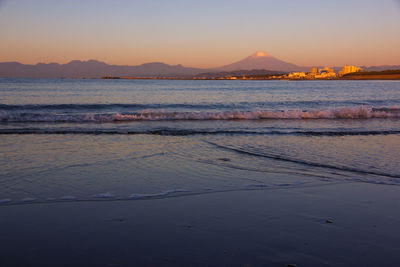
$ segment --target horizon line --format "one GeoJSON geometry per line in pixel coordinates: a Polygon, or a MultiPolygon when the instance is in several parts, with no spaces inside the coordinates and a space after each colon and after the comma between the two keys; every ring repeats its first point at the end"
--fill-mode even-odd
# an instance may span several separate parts
{"type": "MultiPolygon", "coordinates": [[[[47,62],[39,61],[35,63],[26,63],[19,61],[1,61],[0,64],[7,63],[18,63],[18,64],[34,66],[41,64],[49,65],[50,64],[66,65],[73,62],[79,62],[84,63],[92,61],[103,63],[110,66],[126,66],[131,67],[144,65],[149,64],[163,64],[171,66],[181,66],[187,68],[202,69],[206,70],[211,69],[217,69],[225,66],[231,64],[238,62],[238,61],[231,63],[214,67],[196,67],[184,65],[179,63],[177,64],[172,64],[160,61],[152,61],[136,64],[115,64],[100,60],[91,58],[86,60],[82,59],[73,59],[69,60],[64,63],[60,62],[50,61],[47,62]]],[[[400,64],[383,64],[379,65],[353,64],[349,64],[349,63],[341,65],[299,65],[292,63],[293,64],[300,68],[321,67],[335,67],[333,68],[342,67],[346,65],[362,66],[366,67],[385,66],[400,66],[400,64]]]]}

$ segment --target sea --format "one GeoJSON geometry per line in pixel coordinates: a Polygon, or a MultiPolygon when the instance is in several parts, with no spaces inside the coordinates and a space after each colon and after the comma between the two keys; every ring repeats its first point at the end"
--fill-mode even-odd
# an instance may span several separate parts
{"type": "Polygon", "coordinates": [[[367,183],[400,186],[400,81],[298,81],[170,80],[34,79],[2,79],[0,81],[0,205],[25,205],[29,204],[88,201],[127,201],[244,190],[272,190],[284,188],[327,186],[339,183],[367,183]]]}

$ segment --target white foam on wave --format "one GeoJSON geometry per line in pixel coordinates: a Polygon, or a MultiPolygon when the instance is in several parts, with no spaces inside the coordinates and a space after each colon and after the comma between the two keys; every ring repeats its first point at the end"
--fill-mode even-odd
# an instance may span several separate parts
{"type": "Polygon", "coordinates": [[[286,110],[282,111],[278,110],[265,110],[243,111],[206,112],[187,112],[161,113],[148,111],[137,114],[128,115],[116,114],[114,116],[114,120],[119,121],[150,120],[231,120],[247,120],[270,119],[357,119],[380,118],[395,118],[400,117],[400,112],[398,108],[375,109],[364,106],[358,107],[346,107],[334,109],[320,110],[310,110],[306,111],[302,110],[286,110]]]}
{"type": "Polygon", "coordinates": [[[375,108],[364,106],[346,107],[322,110],[265,110],[243,111],[201,112],[165,112],[146,110],[141,111],[134,114],[122,114],[118,113],[106,114],[59,114],[37,113],[16,113],[4,111],[0,112],[0,121],[15,122],[102,122],[125,121],[153,121],[176,120],[248,120],[271,119],[358,119],[381,118],[400,118],[400,110],[397,106],[386,108],[375,108]]]}

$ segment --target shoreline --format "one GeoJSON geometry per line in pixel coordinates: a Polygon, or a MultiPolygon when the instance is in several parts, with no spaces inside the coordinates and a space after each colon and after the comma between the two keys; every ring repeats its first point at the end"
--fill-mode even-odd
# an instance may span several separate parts
{"type": "Polygon", "coordinates": [[[128,266],[134,264],[153,266],[285,266],[292,264],[299,266],[388,266],[400,261],[397,246],[400,239],[398,228],[400,207],[392,204],[400,201],[399,187],[395,186],[360,183],[343,183],[317,187],[225,192],[137,201],[88,202],[82,203],[70,202],[34,205],[0,206],[0,235],[2,239],[0,253],[0,264],[6,266],[36,265],[45,266],[128,266]]]}
{"type": "Polygon", "coordinates": [[[362,77],[346,78],[324,79],[299,79],[277,78],[253,78],[243,79],[239,78],[235,79],[227,78],[196,78],[174,77],[125,77],[113,76],[111,77],[57,77],[58,78],[50,77],[0,77],[0,79],[38,79],[36,80],[44,79],[67,80],[99,80],[97,79],[106,80],[178,80],[187,81],[191,80],[196,81],[359,81],[363,80],[368,81],[400,81],[400,76],[392,77],[378,77],[370,76],[362,77]]]}
{"type": "MultiPolygon", "coordinates": [[[[400,75],[394,75],[394,77],[388,77],[381,75],[376,76],[371,75],[367,76],[358,76],[341,78],[329,79],[300,79],[278,78],[234,78],[236,79],[228,78],[195,78],[173,77],[117,77],[119,76],[113,77],[102,77],[99,79],[109,79],[113,80],[117,79],[128,80],[202,80],[222,80],[227,81],[225,80],[234,81],[334,81],[365,80],[400,80],[400,75]]],[[[97,79],[99,78],[94,78],[97,79]]]]}

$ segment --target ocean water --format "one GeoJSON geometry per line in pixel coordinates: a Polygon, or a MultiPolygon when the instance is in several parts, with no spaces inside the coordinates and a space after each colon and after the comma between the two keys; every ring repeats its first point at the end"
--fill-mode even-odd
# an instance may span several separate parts
{"type": "Polygon", "coordinates": [[[400,186],[400,81],[210,81],[51,79],[0,79],[0,205],[27,204],[48,202],[134,200],[236,190],[258,190],[327,185],[335,183],[368,183],[400,186]]]}

